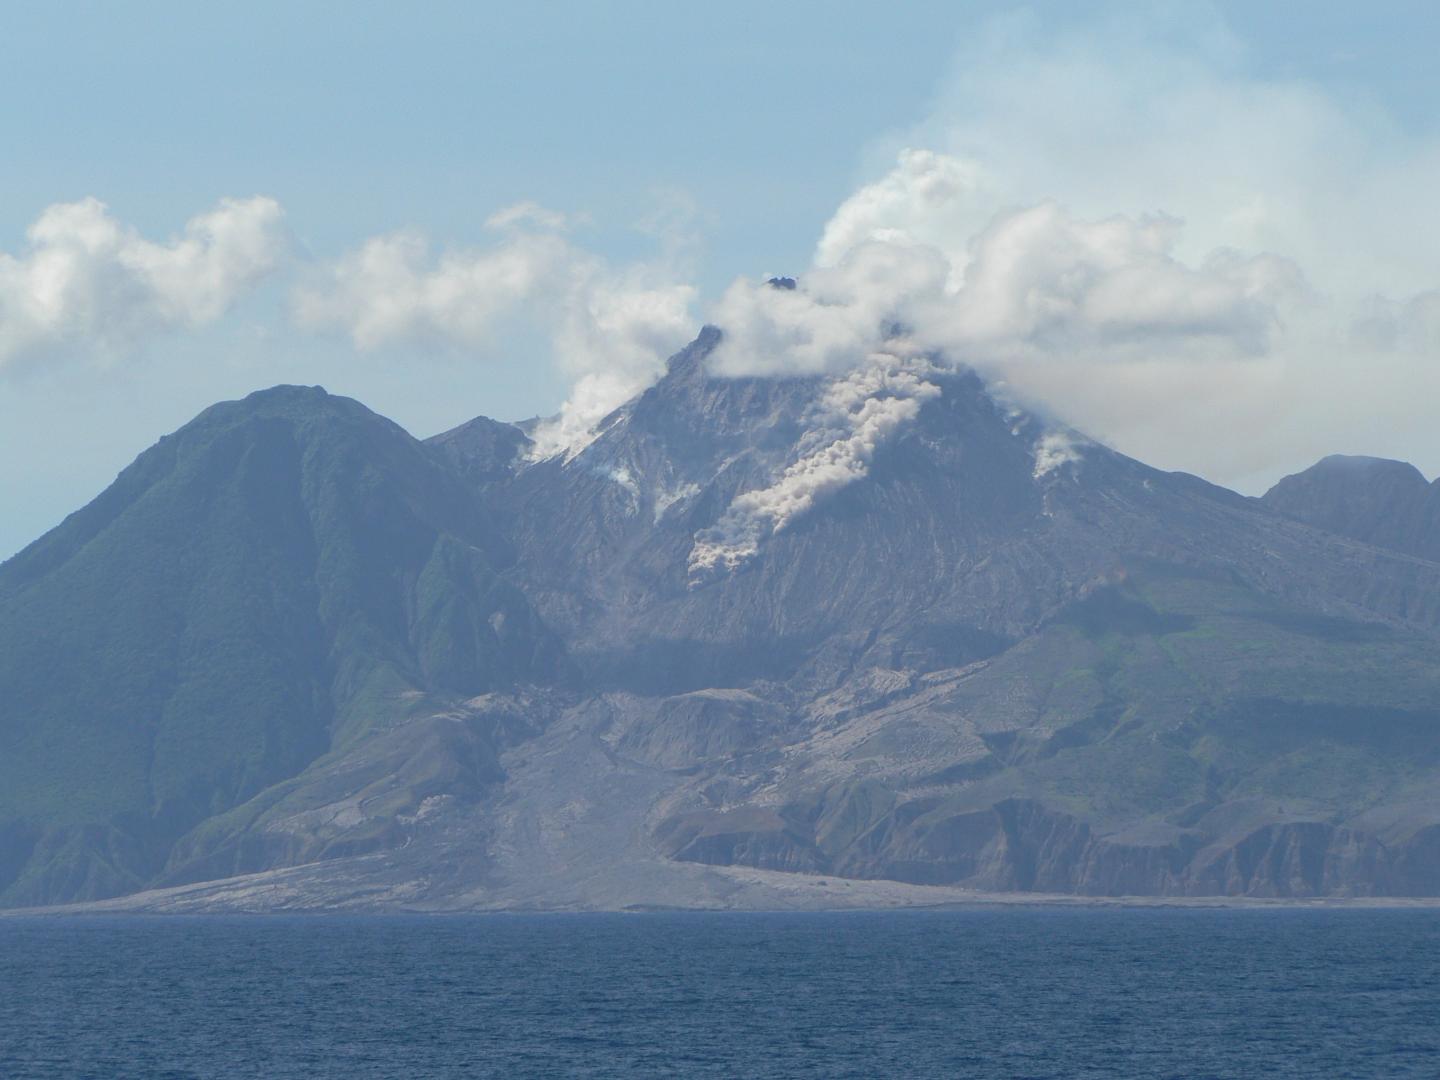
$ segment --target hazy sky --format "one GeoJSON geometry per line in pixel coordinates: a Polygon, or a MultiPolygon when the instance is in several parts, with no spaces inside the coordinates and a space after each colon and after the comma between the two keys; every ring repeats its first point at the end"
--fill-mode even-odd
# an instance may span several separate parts
{"type": "Polygon", "coordinates": [[[568,432],[653,375],[658,358],[709,319],[733,326],[732,369],[841,369],[882,319],[903,312],[921,345],[957,352],[1028,399],[1139,457],[1252,490],[1330,450],[1407,457],[1433,477],[1440,467],[1440,243],[1440,71],[1433,59],[1440,22],[1434,3],[1313,4],[1103,5],[753,3],[327,4],[10,4],[0,47],[0,505],[0,558],[16,550],[95,495],[133,455],[210,403],[279,382],[323,383],[428,436],[480,413],[511,419],[566,409],[568,432]],[[766,273],[799,274],[803,288],[780,309],[751,283],[766,273]]]}

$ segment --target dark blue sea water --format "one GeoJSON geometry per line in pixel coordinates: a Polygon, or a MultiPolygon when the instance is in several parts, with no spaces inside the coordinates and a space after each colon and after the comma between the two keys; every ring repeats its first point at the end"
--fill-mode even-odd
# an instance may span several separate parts
{"type": "Polygon", "coordinates": [[[1423,911],[1026,909],[808,915],[672,914],[571,916],[0,919],[0,1077],[35,1077],[634,1077],[1440,1077],[1440,913],[1423,911]]]}

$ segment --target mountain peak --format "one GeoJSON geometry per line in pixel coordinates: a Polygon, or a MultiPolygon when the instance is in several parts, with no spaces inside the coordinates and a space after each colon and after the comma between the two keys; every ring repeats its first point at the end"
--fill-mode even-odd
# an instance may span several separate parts
{"type": "Polygon", "coordinates": [[[1261,497],[1262,503],[1284,515],[1339,534],[1387,548],[1432,559],[1440,555],[1440,495],[1413,464],[1372,456],[1330,455],[1304,471],[1283,478],[1261,497]]]}
{"type": "Polygon", "coordinates": [[[475,484],[490,483],[513,475],[532,440],[520,426],[481,416],[425,440],[427,446],[436,451],[453,468],[468,481],[475,484]]]}
{"type": "Polygon", "coordinates": [[[1395,459],[1364,455],[1331,454],[1323,458],[1307,471],[1319,470],[1324,472],[1346,475],[1385,476],[1404,483],[1418,480],[1422,484],[1428,483],[1413,464],[1395,459]]]}
{"type": "Polygon", "coordinates": [[[236,400],[218,403],[213,408],[233,408],[248,414],[279,414],[290,415],[317,410],[341,403],[352,407],[360,404],[352,399],[330,394],[322,387],[291,384],[280,384],[254,391],[236,400]]]}
{"type": "Polygon", "coordinates": [[[215,424],[229,425],[255,419],[273,419],[300,421],[321,416],[343,417],[352,420],[372,422],[394,428],[393,422],[377,414],[355,399],[330,393],[320,386],[280,384],[251,392],[242,398],[219,402],[204,410],[190,422],[160,441],[179,438],[204,430],[215,424]]]}
{"type": "Polygon", "coordinates": [[[318,385],[288,384],[279,384],[251,392],[243,400],[259,403],[272,400],[318,400],[329,396],[324,387],[318,385]]]}
{"type": "Polygon", "coordinates": [[[701,329],[695,340],[667,360],[666,365],[666,377],[704,376],[704,361],[719,343],[723,335],[721,330],[714,325],[706,324],[701,329]]]}

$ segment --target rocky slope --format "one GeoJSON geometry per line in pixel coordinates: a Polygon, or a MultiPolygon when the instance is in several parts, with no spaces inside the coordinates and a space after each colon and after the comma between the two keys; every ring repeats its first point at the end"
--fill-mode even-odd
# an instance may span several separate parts
{"type": "Polygon", "coordinates": [[[612,415],[583,449],[537,462],[524,429],[481,418],[423,444],[351,401],[292,387],[217,407],[146,453],[101,498],[0,569],[0,894],[9,905],[77,901],[165,887],[186,906],[589,907],[883,903],[916,889],[1172,896],[1440,896],[1440,566],[1433,551],[1432,487],[1406,466],[1323,463],[1257,501],[1136,462],[996,399],[972,373],[886,357],[834,378],[719,379],[706,366],[719,334],[707,329],[656,385],[612,415]]]}

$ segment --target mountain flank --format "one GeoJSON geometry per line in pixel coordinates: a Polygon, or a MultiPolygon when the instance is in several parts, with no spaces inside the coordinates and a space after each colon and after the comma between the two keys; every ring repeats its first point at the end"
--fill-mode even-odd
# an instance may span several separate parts
{"type": "Polygon", "coordinates": [[[158,910],[333,908],[432,910],[844,906],[843,889],[879,902],[964,890],[1104,896],[1304,897],[1440,896],[1440,489],[1400,462],[1330,457],[1254,501],[1187,475],[1157,471],[1004,400],[967,369],[881,355],[853,372],[792,378],[720,378],[707,367],[720,333],[708,327],[653,386],[605,419],[589,444],[540,460],[527,428],[481,417],[423,443],[356,402],[314,388],[279,387],[213,407],[141,455],[103,495],[0,567],[0,903],[16,908],[128,897],[158,910]]]}

